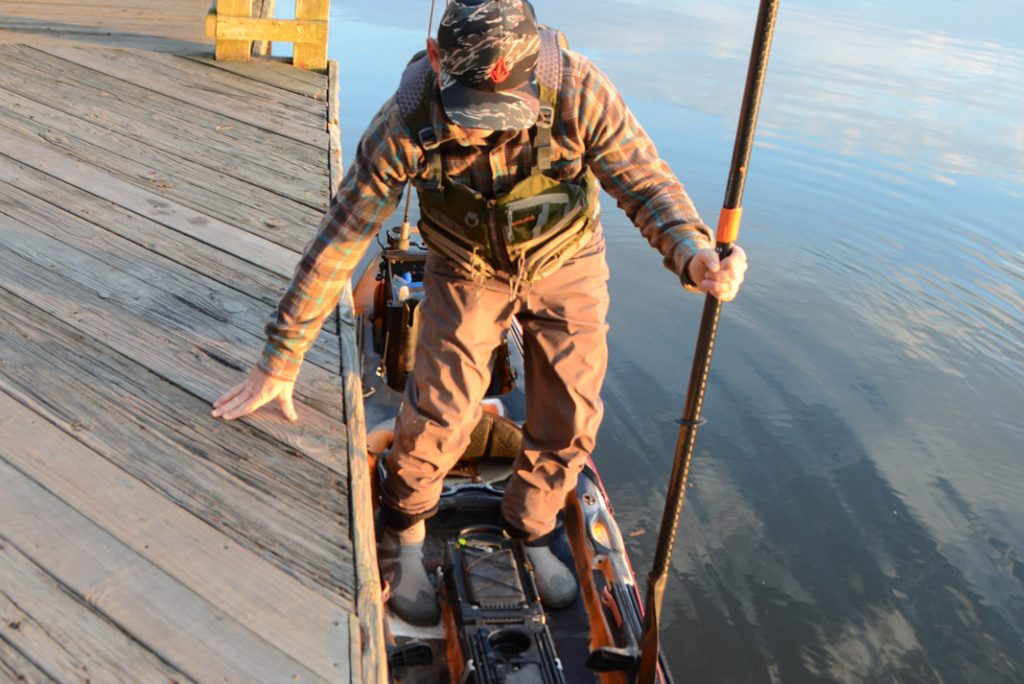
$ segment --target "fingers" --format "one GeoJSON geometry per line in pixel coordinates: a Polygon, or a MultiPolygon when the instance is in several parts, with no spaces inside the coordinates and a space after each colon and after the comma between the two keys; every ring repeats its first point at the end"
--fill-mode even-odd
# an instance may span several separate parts
{"type": "Polygon", "coordinates": [[[702,250],[700,255],[708,273],[715,273],[720,270],[721,264],[717,252],[713,250],[702,250]]]}
{"type": "Polygon", "coordinates": [[[286,419],[291,422],[295,422],[299,419],[293,402],[292,389],[290,388],[283,391],[279,397],[282,411],[286,419]]]}
{"type": "Polygon", "coordinates": [[[708,269],[699,284],[699,288],[709,294],[713,295],[721,301],[730,301],[735,298],[745,277],[745,273],[748,267],[745,253],[739,246],[734,246],[730,256],[722,260],[715,270],[708,269]]]}
{"type": "Polygon", "coordinates": [[[291,422],[298,421],[293,399],[294,381],[286,381],[274,378],[255,366],[246,380],[225,393],[214,402],[211,415],[216,418],[222,418],[226,420],[233,420],[250,414],[274,399],[278,400],[283,414],[291,422]]]}
{"type": "Polygon", "coordinates": [[[217,408],[221,406],[238,395],[246,386],[246,382],[242,382],[227,391],[214,401],[213,407],[217,408]]]}
{"type": "Polygon", "coordinates": [[[252,413],[270,401],[273,397],[268,395],[250,391],[246,391],[238,395],[231,401],[213,412],[214,417],[220,417],[226,420],[232,420],[252,413]]]}
{"type": "Polygon", "coordinates": [[[712,249],[706,248],[697,251],[689,261],[686,266],[687,274],[692,281],[699,286],[709,272],[716,271],[719,269],[719,262],[717,253],[712,249]]]}

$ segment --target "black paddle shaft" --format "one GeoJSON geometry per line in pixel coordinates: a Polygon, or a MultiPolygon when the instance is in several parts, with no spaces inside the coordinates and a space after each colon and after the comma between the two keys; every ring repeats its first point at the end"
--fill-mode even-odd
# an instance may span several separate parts
{"type": "MultiPolygon", "coordinates": [[[[641,660],[636,681],[642,684],[655,684],[658,674],[660,613],[668,572],[684,498],[714,345],[722,302],[711,295],[707,295],[703,311],[668,489],[652,570],[648,578],[641,660]]],[[[727,257],[738,234],[742,202],[742,197],[778,7],[778,0],[761,0],[754,37],[730,170],[716,237],[716,248],[722,258],[727,257]]]]}

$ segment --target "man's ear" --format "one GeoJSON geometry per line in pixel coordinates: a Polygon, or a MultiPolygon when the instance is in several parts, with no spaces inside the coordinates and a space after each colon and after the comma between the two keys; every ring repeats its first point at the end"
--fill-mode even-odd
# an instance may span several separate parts
{"type": "Polygon", "coordinates": [[[438,45],[435,39],[431,38],[427,38],[427,53],[433,70],[436,74],[440,74],[440,55],[438,45]]]}

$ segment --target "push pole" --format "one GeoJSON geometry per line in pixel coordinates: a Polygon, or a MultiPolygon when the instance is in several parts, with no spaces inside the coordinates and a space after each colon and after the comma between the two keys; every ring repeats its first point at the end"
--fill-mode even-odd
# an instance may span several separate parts
{"type": "MultiPolygon", "coordinates": [[[[658,675],[660,614],[669,567],[685,493],[697,430],[701,422],[701,411],[722,304],[720,300],[709,294],[705,301],[674,458],[653,566],[648,578],[641,659],[636,682],[640,684],[656,684],[658,675]]],[[[722,259],[728,256],[738,235],[742,210],[742,197],[778,7],[778,0],[761,0],[753,42],[725,198],[717,226],[716,249],[722,259]]]]}

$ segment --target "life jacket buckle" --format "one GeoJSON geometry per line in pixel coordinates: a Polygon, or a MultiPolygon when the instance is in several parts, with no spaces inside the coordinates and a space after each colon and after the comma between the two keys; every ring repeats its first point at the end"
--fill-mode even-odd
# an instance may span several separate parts
{"type": "Polygon", "coordinates": [[[439,142],[435,131],[431,125],[420,130],[418,134],[421,144],[426,151],[430,151],[439,147],[439,142]]]}
{"type": "Polygon", "coordinates": [[[547,105],[540,105],[538,117],[536,124],[537,126],[545,128],[551,128],[554,121],[554,108],[547,105]]]}

